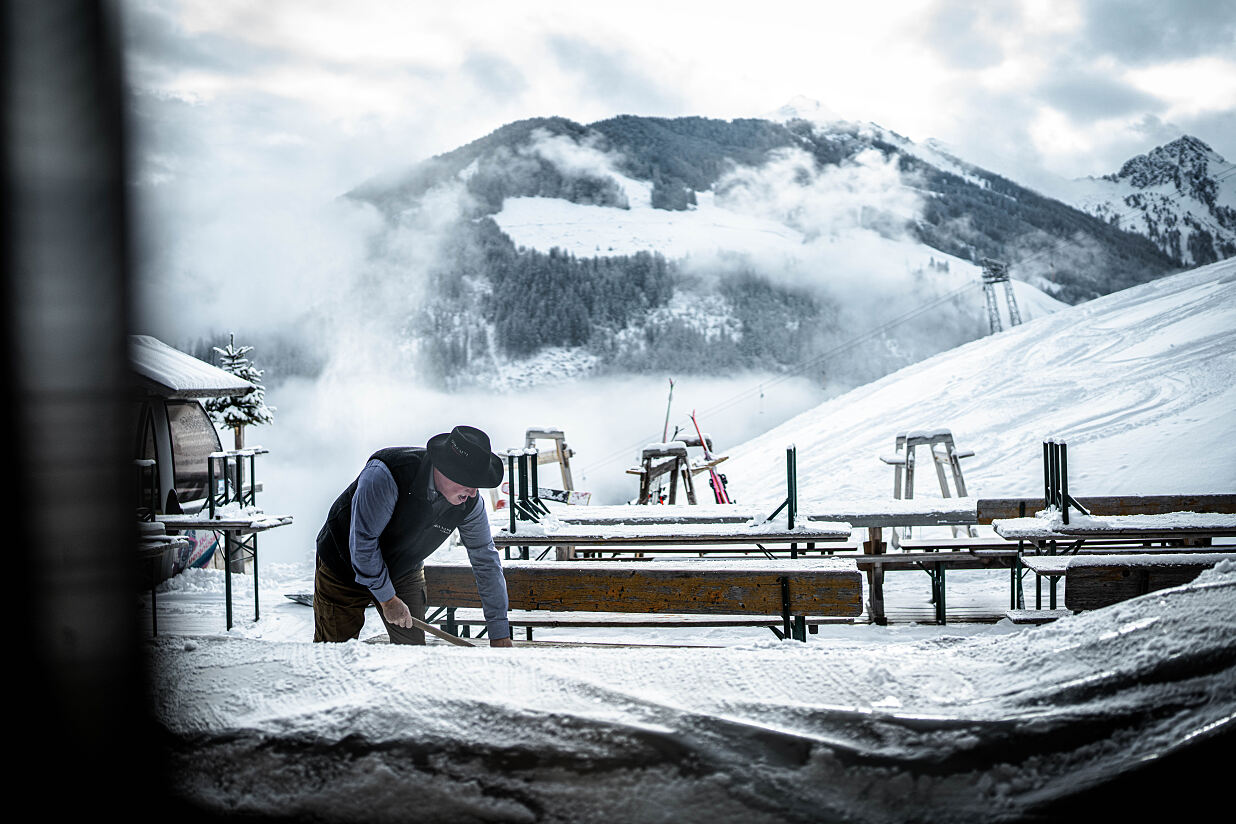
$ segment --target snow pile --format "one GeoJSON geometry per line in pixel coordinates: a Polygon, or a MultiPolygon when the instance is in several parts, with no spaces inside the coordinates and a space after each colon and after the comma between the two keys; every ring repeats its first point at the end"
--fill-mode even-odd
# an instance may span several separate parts
{"type": "Polygon", "coordinates": [[[173,735],[169,766],[179,793],[209,810],[331,821],[403,821],[412,809],[423,820],[586,821],[987,821],[1012,819],[1232,729],[1236,713],[1236,564],[1225,563],[1187,585],[1038,628],[970,639],[943,634],[929,640],[848,645],[771,642],[727,649],[478,649],[394,647],[353,642],[336,646],[214,638],[162,638],[152,644],[154,710],[173,735]]]}

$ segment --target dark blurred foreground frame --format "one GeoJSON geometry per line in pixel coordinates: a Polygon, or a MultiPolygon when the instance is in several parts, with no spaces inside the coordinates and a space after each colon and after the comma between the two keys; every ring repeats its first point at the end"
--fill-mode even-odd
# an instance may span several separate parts
{"type": "MultiPolygon", "coordinates": [[[[123,80],[116,7],[86,0],[3,0],[0,15],[0,180],[2,184],[0,366],[6,398],[2,407],[4,502],[0,550],[4,559],[6,642],[1,648],[9,700],[4,725],[11,803],[24,799],[55,820],[118,814],[126,821],[190,821],[210,817],[175,801],[173,777],[162,772],[164,745],[148,712],[135,552],[126,342],[130,309],[123,80]]],[[[1067,821],[1089,806],[1132,819],[1180,805],[1180,793],[1213,792],[1225,780],[1236,745],[1224,734],[1188,752],[1026,815],[1025,821],[1067,821]],[[1176,792],[1143,792],[1147,785],[1176,792]]]]}
{"type": "Polygon", "coordinates": [[[3,152],[3,218],[0,236],[3,264],[3,467],[6,489],[2,534],[8,649],[0,651],[11,697],[6,717],[15,733],[5,749],[19,766],[7,785],[56,819],[108,811],[140,818],[162,794],[157,744],[147,712],[138,615],[131,466],[125,426],[128,375],[125,344],[129,309],[125,177],[124,99],[116,9],[113,4],[75,0],[4,0],[0,28],[0,130],[3,152]]]}

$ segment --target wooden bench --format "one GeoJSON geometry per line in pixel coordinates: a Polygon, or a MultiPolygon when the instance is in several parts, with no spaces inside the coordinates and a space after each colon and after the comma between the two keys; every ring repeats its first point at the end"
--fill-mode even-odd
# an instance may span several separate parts
{"type": "MultiPolygon", "coordinates": [[[[706,615],[737,619],[749,626],[771,626],[780,619],[782,635],[806,641],[807,617],[852,619],[862,614],[861,578],[853,563],[836,558],[792,561],[684,562],[634,565],[620,562],[510,562],[503,564],[510,609],[528,613],[515,619],[531,633],[533,613],[616,613],[650,615],[706,615]]],[[[425,565],[427,604],[446,610],[444,628],[453,633],[458,622],[454,610],[481,606],[471,566],[466,563],[425,565]]]]}
{"type": "Polygon", "coordinates": [[[1023,563],[1039,575],[1065,579],[1065,607],[1070,610],[1079,611],[1103,607],[1155,591],[1191,582],[1203,571],[1225,560],[1236,562],[1236,553],[1196,552],[1143,554],[1125,553],[1105,555],[1058,555],[1026,556],[1023,563]]]}

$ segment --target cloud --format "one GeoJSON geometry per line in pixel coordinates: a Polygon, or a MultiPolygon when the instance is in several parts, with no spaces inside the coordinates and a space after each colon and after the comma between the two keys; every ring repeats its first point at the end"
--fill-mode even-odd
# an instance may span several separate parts
{"type": "Polygon", "coordinates": [[[617,153],[600,148],[601,139],[599,135],[587,135],[578,140],[565,134],[554,135],[543,129],[536,129],[531,133],[529,142],[519,147],[519,153],[524,156],[537,156],[550,163],[567,178],[589,177],[608,178],[614,175],[622,157],[617,153]]]}
{"type": "Polygon", "coordinates": [[[495,98],[502,100],[519,96],[530,88],[527,78],[517,65],[499,54],[486,51],[479,51],[468,54],[461,63],[461,70],[470,77],[477,87],[495,98]]]}
{"type": "Polygon", "coordinates": [[[1044,102],[1074,118],[1085,121],[1132,115],[1161,112],[1165,105],[1161,99],[1114,77],[1111,72],[1085,67],[1064,67],[1035,90],[1044,102]]]}
{"type": "Polygon", "coordinates": [[[579,96],[598,101],[604,101],[609,109],[619,112],[648,115],[677,114],[683,111],[688,102],[672,90],[674,84],[646,73],[639,68],[647,64],[645,59],[617,48],[601,46],[583,38],[552,35],[547,40],[549,51],[556,59],[558,69],[576,81],[579,96]]]}
{"type": "Polygon", "coordinates": [[[906,225],[918,217],[922,210],[921,198],[902,176],[896,157],[885,158],[879,151],[867,150],[840,164],[818,168],[813,157],[801,149],[781,149],[770,153],[770,161],[759,167],[741,167],[722,177],[716,186],[718,204],[732,210],[778,220],[798,230],[808,242],[835,238],[856,228],[866,229],[890,236],[902,236],[906,225]]]}
{"type": "Polygon", "coordinates": [[[1085,26],[1079,34],[1092,51],[1111,55],[1131,64],[1142,64],[1180,58],[1194,58],[1204,54],[1230,55],[1236,42],[1236,8],[1229,2],[1210,0],[1157,0],[1153,2],[1130,3],[1125,0],[1090,0],[1084,7],[1085,26]]]}
{"type": "Polygon", "coordinates": [[[997,66],[1006,60],[1005,50],[997,33],[1019,23],[1017,8],[1007,4],[977,4],[963,0],[938,0],[928,10],[924,28],[923,44],[943,57],[954,67],[973,70],[997,66]]]}

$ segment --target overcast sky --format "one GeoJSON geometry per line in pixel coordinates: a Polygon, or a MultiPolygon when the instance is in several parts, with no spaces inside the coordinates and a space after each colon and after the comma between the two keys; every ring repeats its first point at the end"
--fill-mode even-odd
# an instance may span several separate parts
{"type": "Polygon", "coordinates": [[[307,179],[344,189],[369,175],[447,151],[515,119],[558,114],[584,123],[622,113],[661,116],[763,116],[800,94],[848,119],[870,120],[917,140],[939,138],[970,160],[1011,174],[1041,170],[1069,177],[1112,172],[1126,159],[1185,133],[1195,134],[1230,160],[1236,159],[1236,4],[1233,0],[1073,1],[891,0],[887,2],[622,2],[398,2],[383,0],[123,0],[130,82],[140,97],[143,173],[167,180],[206,167],[280,176],[299,167],[307,179]]]}

